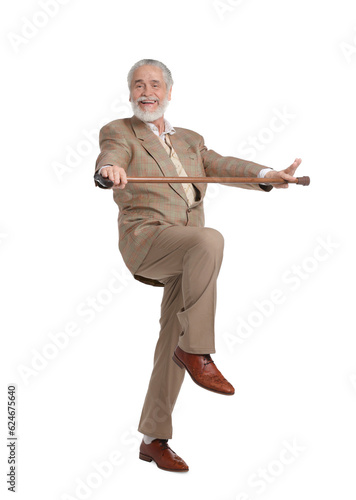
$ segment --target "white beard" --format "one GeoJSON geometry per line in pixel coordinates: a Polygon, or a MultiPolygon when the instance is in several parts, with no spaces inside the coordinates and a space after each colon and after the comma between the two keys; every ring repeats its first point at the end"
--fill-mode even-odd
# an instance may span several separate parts
{"type": "Polygon", "coordinates": [[[153,112],[142,110],[139,106],[138,102],[131,101],[131,105],[135,116],[141,120],[145,122],[152,122],[162,117],[164,114],[169,104],[168,97],[167,99],[167,95],[162,102],[159,102],[157,110],[153,112]]]}

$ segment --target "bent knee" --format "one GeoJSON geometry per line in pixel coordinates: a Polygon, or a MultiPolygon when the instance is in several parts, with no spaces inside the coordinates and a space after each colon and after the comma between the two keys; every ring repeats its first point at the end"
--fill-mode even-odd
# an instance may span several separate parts
{"type": "Polygon", "coordinates": [[[213,228],[208,227],[204,227],[202,231],[200,232],[199,237],[199,241],[205,245],[209,248],[223,249],[224,245],[224,238],[222,234],[217,230],[213,228]]]}

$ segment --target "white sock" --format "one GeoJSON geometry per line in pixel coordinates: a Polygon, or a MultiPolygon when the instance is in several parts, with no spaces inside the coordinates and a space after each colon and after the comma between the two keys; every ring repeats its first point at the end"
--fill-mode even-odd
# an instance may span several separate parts
{"type": "Polygon", "coordinates": [[[148,445],[149,444],[151,444],[153,440],[157,439],[158,438],[148,436],[146,435],[143,436],[144,443],[148,445]]]}

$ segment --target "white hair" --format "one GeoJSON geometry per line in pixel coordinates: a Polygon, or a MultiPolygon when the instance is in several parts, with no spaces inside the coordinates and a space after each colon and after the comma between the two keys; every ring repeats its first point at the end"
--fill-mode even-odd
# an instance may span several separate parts
{"type": "Polygon", "coordinates": [[[167,88],[167,93],[173,84],[173,80],[171,72],[166,65],[161,62],[157,60],[151,59],[142,59],[133,65],[128,74],[127,78],[129,90],[131,91],[131,86],[134,72],[138,68],[145,65],[152,65],[157,67],[161,69],[163,73],[164,78],[167,88]]]}

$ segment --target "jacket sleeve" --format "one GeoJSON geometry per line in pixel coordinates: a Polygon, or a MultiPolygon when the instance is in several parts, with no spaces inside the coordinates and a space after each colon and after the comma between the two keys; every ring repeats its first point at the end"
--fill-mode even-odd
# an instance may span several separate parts
{"type": "Polygon", "coordinates": [[[126,140],[114,126],[110,124],[103,127],[100,131],[99,138],[100,149],[101,151],[97,159],[95,167],[95,174],[103,165],[118,165],[126,170],[131,159],[131,152],[126,140]]]}
{"type": "MultiPolygon", "coordinates": [[[[268,167],[249,161],[229,156],[222,156],[212,150],[210,150],[205,146],[203,137],[200,136],[200,142],[199,147],[206,176],[211,177],[257,177],[260,171],[268,167]]],[[[270,191],[273,187],[272,185],[256,184],[242,184],[224,183],[225,186],[238,187],[246,189],[252,189],[266,191],[270,191]]],[[[263,178],[261,178],[261,182],[263,182],[263,178]]]]}

